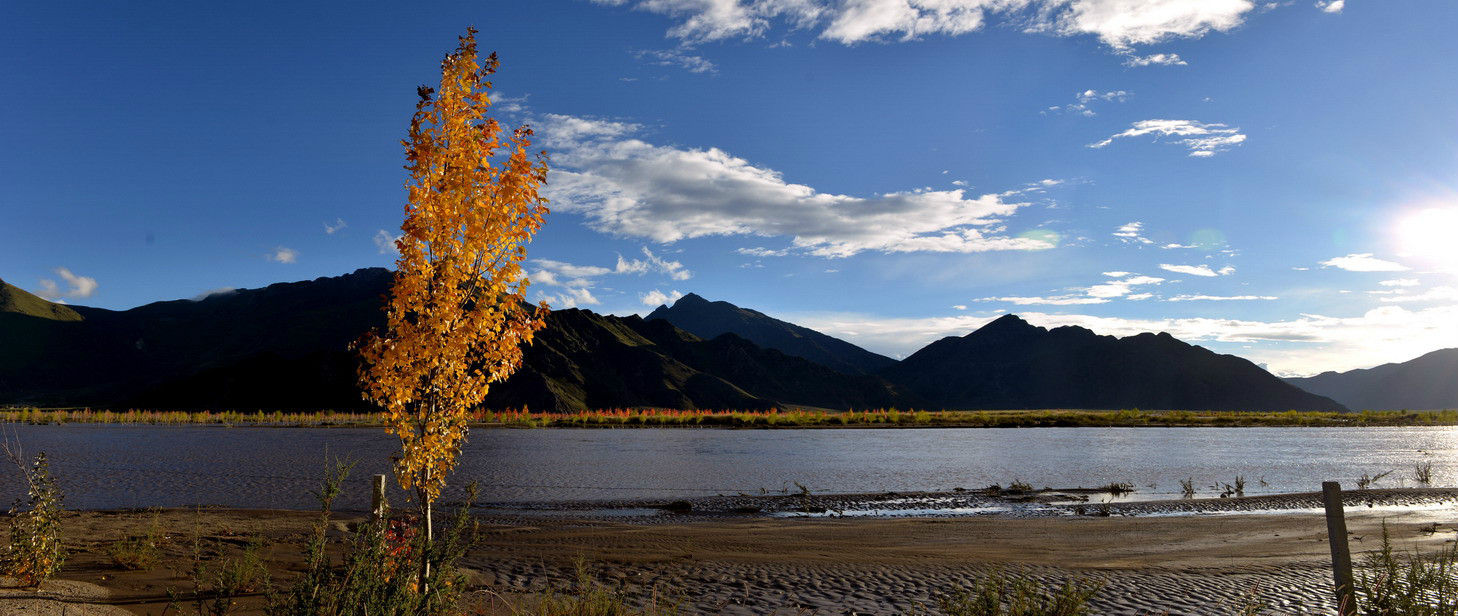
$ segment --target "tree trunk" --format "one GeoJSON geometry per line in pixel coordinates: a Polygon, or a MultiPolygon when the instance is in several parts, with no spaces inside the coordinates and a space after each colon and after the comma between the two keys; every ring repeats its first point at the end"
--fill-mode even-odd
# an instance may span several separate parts
{"type": "Polygon", "coordinates": [[[423,549],[421,555],[420,577],[418,586],[422,595],[428,594],[430,590],[427,583],[427,579],[430,574],[430,556],[433,538],[432,501],[427,498],[424,486],[430,481],[430,471],[428,467],[422,471],[422,487],[420,492],[422,511],[422,523],[424,534],[423,549]]]}

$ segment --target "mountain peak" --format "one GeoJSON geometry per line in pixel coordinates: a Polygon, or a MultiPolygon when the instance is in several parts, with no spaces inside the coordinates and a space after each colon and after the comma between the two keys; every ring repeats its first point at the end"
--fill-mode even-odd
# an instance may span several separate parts
{"type": "Polygon", "coordinates": [[[1022,335],[1044,331],[1045,329],[1031,324],[1014,314],[1006,314],[990,322],[966,336],[1009,335],[1022,335]]]}
{"type": "Polygon", "coordinates": [[[700,305],[712,303],[703,297],[691,292],[684,295],[674,302],[673,307],[700,305]]]}

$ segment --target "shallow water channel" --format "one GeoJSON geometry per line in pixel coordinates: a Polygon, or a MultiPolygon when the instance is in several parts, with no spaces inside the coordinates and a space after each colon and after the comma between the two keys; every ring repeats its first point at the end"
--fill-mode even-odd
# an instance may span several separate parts
{"type": "MultiPolygon", "coordinates": [[[[1415,486],[1414,464],[1431,463],[1434,486],[1458,485],[1458,428],[1085,428],[943,429],[822,429],[788,430],[660,429],[479,429],[472,431],[452,483],[480,482],[483,503],[511,506],[579,501],[669,500],[721,494],[799,492],[798,483],[818,494],[973,489],[1020,480],[1036,487],[1097,487],[1113,482],[1133,484],[1137,491],[1125,499],[1179,498],[1181,479],[1193,479],[1200,496],[1217,496],[1223,484],[1244,476],[1246,495],[1317,491],[1322,480],[1337,480],[1351,489],[1359,476],[1392,471],[1377,487],[1415,486]]],[[[317,506],[314,496],[328,459],[343,457],[357,462],[338,508],[365,509],[369,474],[386,472],[399,441],[376,428],[231,428],[206,426],[8,425],[5,433],[29,454],[45,451],[71,509],[196,506],[308,509],[317,506]]],[[[23,496],[15,468],[0,469],[0,500],[23,496]]],[[[391,502],[405,502],[397,491],[391,502]]]]}

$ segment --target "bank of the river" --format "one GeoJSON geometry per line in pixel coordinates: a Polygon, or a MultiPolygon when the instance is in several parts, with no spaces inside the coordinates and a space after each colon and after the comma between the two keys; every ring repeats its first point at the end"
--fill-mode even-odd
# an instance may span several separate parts
{"type": "MultiPolygon", "coordinates": [[[[473,427],[536,428],[558,427],[575,428],[820,428],[897,427],[922,428],[1123,427],[1355,427],[1458,426],[1458,410],[1408,411],[1366,411],[1351,413],[1308,411],[1270,412],[1046,409],[1024,410],[939,411],[886,409],[840,411],[798,408],[745,411],[689,410],[638,408],[597,410],[572,413],[544,413],[521,410],[473,412],[473,427]]],[[[277,427],[382,426],[379,415],[359,412],[171,411],[19,408],[0,410],[0,422],[45,424],[78,423],[159,425],[219,425],[233,427],[277,427]]]]}
{"type": "MultiPolygon", "coordinates": [[[[1331,613],[1329,547],[1322,514],[1313,509],[1283,514],[1257,513],[1273,498],[1286,498],[1292,506],[1308,504],[1306,495],[1215,500],[1229,510],[1247,510],[1245,515],[1171,515],[1173,508],[1118,511],[1112,516],[849,518],[706,515],[657,510],[642,517],[595,516],[584,512],[525,516],[487,514],[477,542],[462,561],[472,580],[471,595],[503,615],[502,602],[545,589],[570,590],[578,559],[601,582],[641,597],[679,603],[683,614],[849,613],[868,614],[929,613],[937,598],[1001,569],[1056,585],[1071,579],[1102,584],[1090,607],[1098,614],[1236,614],[1252,597],[1268,602],[1281,614],[1331,613]]],[[[157,511],[88,511],[67,514],[63,522],[70,557],[57,582],[36,593],[0,592],[0,603],[14,606],[57,589],[58,607],[98,614],[105,605],[138,614],[163,614],[170,589],[187,594],[195,543],[222,559],[238,559],[251,542],[276,585],[287,585],[302,567],[302,545],[317,514],[298,511],[205,509],[174,509],[157,511]],[[155,567],[137,572],[120,569],[108,553],[118,540],[143,533],[157,527],[161,557],[155,567]]],[[[1369,509],[1357,501],[1347,511],[1354,553],[1376,550],[1385,522],[1398,549],[1432,551],[1453,538],[1453,509],[1433,510],[1428,495],[1391,490],[1380,495],[1393,505],[1369,509]]],[[[341,534],[358,515],[337,516],[334,533],[341,534]]],[[[257,608],[263,598],[255,591],[242,599],[245,608],[257,608]]]]}

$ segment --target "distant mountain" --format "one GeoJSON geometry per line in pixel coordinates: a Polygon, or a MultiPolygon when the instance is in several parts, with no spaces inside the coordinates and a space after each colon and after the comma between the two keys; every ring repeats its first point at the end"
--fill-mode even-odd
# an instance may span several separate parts
{"type": "Polygon", "coordinates": [[[1031,325],[1014,315],[1006,315],[963,337],[949,337],[932,343],[881,374],[911,392],[955,409],[1024,409],[1043,408],[1223,410],[1239,411],[1346,410],[1337,402],[1293,387],[1246,360],[1190,345],[1165,334],[1146,333],[1124,338],[1098,335],[1081,327],[1061,327],[1051,330],[1031,325]]]}
{"type": "MultiPolygon", "coordinates": [[[[359,362],[345,347],[365,331],[383,325],[382,300],[393,278],[390,271],[373,267],[342,276],[214,295],[200,300],[160,302],[121,312],[55,304],[0,282],[0,386],[0,404],[81,405],[144,408],[225,409],[365,409],[354,381],[359,362]]],[[[760,347],[731,334],[706,341],[665,323],[600,315],[581,310],[556,310],[525,355],[523,368],[509,380],[493,387],[487,406],[561,410],[637,406],[742,409],[794,406],[861,408],[920,403],[877,376],[842,374],[807,360],[760,347]]]]}
{"type": "Polygon", "coordinates": [[[1285,381],[1312,393],[1329,397],[1352,409],[1363,410],[1411,410],[1458,409],[1458,347],[1431,352],[1404,363],[1390,363],[1367,369],[1360,369],[1343,372],[1326,372],[1310,377],[1285,379],[1285,381]]]}
{"type": "Polygon", "coordinates": [[[759,312],[722,301],[711,302],[691,292],[677,300],[672,307],[661,305],[646,317],[648,321],[662,319],[703,339],[712,339],[726,333],[732,333],[765,348],[775,349],[789,355],[801,357],[846,374],[873,374],[895,364],[895,360],[866,350],[852,344],[807,328],[773,318],[759,312]]]}

